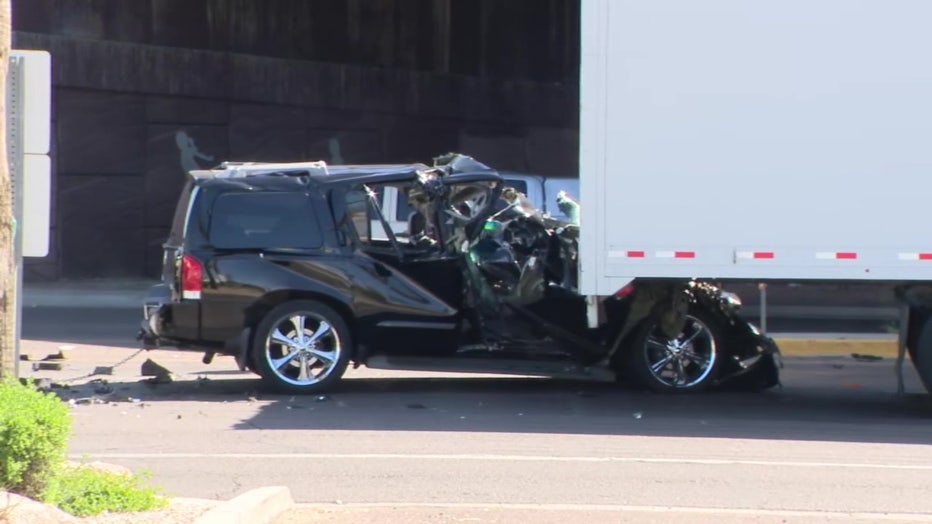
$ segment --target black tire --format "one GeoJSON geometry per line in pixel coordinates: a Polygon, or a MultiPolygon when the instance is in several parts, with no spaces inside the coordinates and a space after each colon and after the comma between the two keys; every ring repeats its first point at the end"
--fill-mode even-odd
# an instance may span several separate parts
{"type": "Polygon", "coordinates": [[[908,348],[910,358],[923,384],[928,392],[932,392],[932,317],[927,317],[924,321],[917,338],[915,344],[911,344],[908,348]]]}
{"type": "Polygon", "coordinates": [[[342,316],[327,305],[314,301],[302,300],[284,303],[271,310],[257,326],[252,346],[253,358],[257,372],[270,387],[282,393],[310,394],[324,392],[340,380],[350,360],[353,347],[350,333],[342,316]]]}
{"type": "Polygon", "coordinates": [[[718,322],[694,308],[690,308],[682,333],[674,340],[669,340],[663,335],[656,319],[650,319],[644,323],[632,347],[629,360],[633,375],[640,384],[656,392],[663,393],[691,393],[706,390],[717,381],[723,359],[721,338],[717,331],[718,322]]]}

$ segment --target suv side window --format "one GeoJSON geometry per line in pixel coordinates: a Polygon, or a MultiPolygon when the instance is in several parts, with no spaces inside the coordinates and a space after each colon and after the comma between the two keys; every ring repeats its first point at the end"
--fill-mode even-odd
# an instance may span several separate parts
{"type": "Polygon", "coordinates": [[[388,241],[389,237],[373,205],[373,199],[377,199],[382,193],[382,188],[373,188],[369,186],[362,186],[351,189],[346,195],[346,211],[360,241],[367,244],[376,241],[388,241]]]}
{"type": "Polygon", "coordinates": [[[209,230],[209,240],[214,247],[224,249],[260,249],[283,248],[308,249],[319,248],[322,244],[322,236],[318,221],[311,208],[307,195],[302,193],[280,192],[264,192],[262,193],[228,193],[219,196],[214,203],[209,230]]]}

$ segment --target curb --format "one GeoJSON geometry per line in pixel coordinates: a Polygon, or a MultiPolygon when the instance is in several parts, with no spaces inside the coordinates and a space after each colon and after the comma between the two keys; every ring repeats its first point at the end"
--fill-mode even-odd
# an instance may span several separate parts
{"type": "Polygon", "coordinates": [[[782,338],[775,334],[774,339],[783,356],[835,356],[840,355],[849,356],[853,354],[877,356],[885,358],[897,358],[898,344],[896,340],[856,340],[801,338],[782,338]]]}
{"type": "Polygon", "coordinates": [[[289,489],[283,486],[268,486],[254,489],[246,492],[209,510],[195,520],[193,524],[266,524],[294,505],[293,499],[289,489]]]}

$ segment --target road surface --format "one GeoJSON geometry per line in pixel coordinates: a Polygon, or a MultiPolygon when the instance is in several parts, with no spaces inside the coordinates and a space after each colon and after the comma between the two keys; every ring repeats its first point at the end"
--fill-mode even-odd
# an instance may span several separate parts
{"type": "Polygon", "coordinates": [[[152,471],[154,481],[172,495],[225,499],[262,485],[287,485],[300,506],[280,518],[279,524],[302,522],[463,522],[932,522],[932,404],[910,369],[907,397],[896,397],[891,360],[859,361],[846,356],[787,358],[783,387],[758,394],[715,393],[696,396],[661,396],[620,386],[534,379],[351,370],[339,390],[321,397],[292,397],[267,393],[253,376],[236,371],[230,359],[219,358],[211,365],[200,364],[200,355],[163,350],[137,355],[95,384],[80,376],[133,355],[132,342],[121,338],[122,327],[76,327],[69,338],[68,322],[80,321],[87,313],[63,311],[35,313],[25,326],[24,352],[37,359],[64,346],[72,346],[64,370],[28,373],[74,384],[61,395],[81,401],[73,409],[75,425],[69,453],[152,471]],[[140,382],[139,365],[148,357],[174,371],[176,382],[154,386],[140,382]]]}

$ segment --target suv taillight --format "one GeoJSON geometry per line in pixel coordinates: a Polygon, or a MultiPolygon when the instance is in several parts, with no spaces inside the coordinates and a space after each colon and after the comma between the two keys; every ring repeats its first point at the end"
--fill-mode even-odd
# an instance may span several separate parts
{"type": "Polygon", "coordinates": [[[184,255],[181,262],[181,295],[183,299],[200,299],[201,295],[203,278],[203,267],[200,261],[189,255],[184,255]]]}

